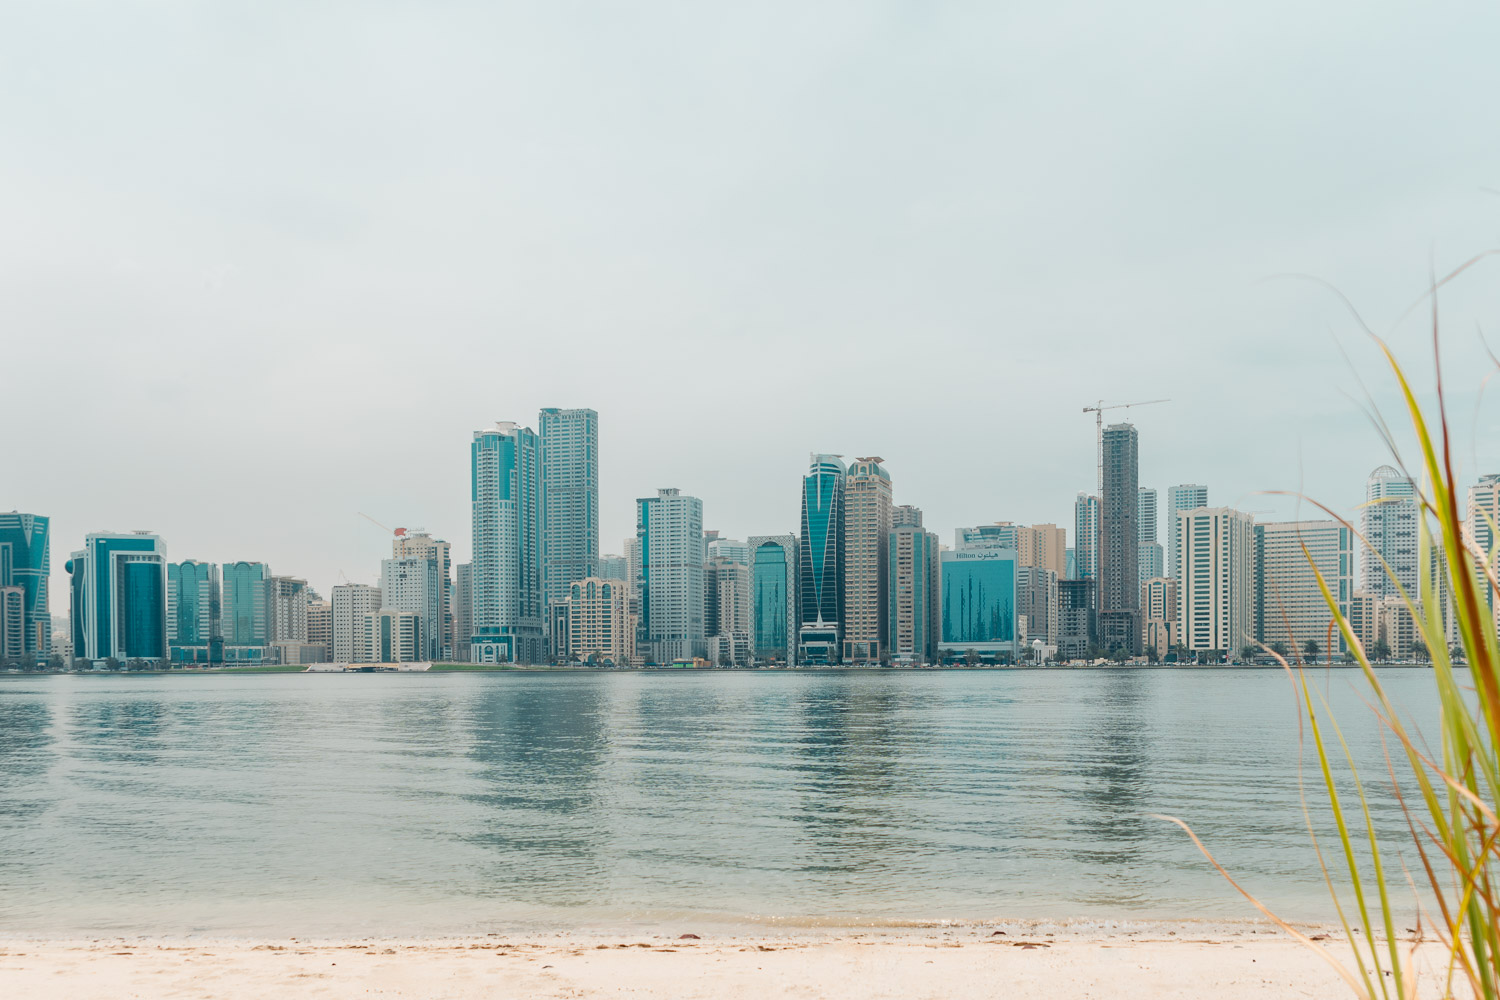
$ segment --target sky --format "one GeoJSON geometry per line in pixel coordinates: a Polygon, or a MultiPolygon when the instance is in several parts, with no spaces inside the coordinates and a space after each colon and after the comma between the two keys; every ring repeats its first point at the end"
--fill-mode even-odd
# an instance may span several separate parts
{"type": "MultiPolygon", "coordinates": [[[[375,581],[389,536],[369,521],[432,531],[468,559],[471,432],[501,419],[535,425],[540,406],[589,406],[600,412],[601,551],[617,553],[634,529],[634,499],[671,486],[704,499],[706,525],[734,538],[797,530],[799,478],[812,451],[885,458],[899,502],[922,506],[931,530],[1002,520],[1069,524],[1074,496],[1095,482],[1092,402],[1171,401],[1135,410],[1143,486],[1208,483],[1211,501],[1288,517],[1296,506],[1261,491],[1298,490],[1350,512],[1371,469],[1391,459],[1364,408],[1401,416],[1390,378],[1345,300],[1404,358],[1426,400],[1433,382],[1428,280],[1500,244],[1499,9],[1488,3],[757,3],[74,3],[8,5],[0,41],[0,507],[52,515],[53,611],[65,612],[63,564],[88,531],[152,529],[174,559],[259,560],[317,586],[375,581]]],[[[1480,338],[1500,336],[1500,257],[1482,261],[1440,295],[1445,372],[1463,476],[1500,469],[1500,402],[1481,394],[1491,363],[1480,338]]]]}

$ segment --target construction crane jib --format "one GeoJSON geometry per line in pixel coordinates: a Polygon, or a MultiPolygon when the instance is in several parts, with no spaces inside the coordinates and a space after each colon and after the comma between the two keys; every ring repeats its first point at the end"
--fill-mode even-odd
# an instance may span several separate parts
{"type": "Polygon", "coordinates": [[[1093,406],[1085,406],[1081,412],[1094,412],[1096,416],[1096,487],[1098,494],[1102,499],[1103,473],[1102,426],[1102,413],[1107,410],[1120,409],[1127,409],[1133,406],[1142,406],[1170,402],[1168,398],[1154,400],[1105,405],[1104,401],[1100,400],[1093,406]]]}

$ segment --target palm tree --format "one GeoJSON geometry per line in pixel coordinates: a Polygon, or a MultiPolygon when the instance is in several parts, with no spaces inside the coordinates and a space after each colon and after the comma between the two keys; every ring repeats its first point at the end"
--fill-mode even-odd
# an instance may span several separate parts
{"type": "Polygon", "coordinates": [[[1371,643],[1367,651],[1370,658],[1376,661],[1382,661],[1390,658],[1391,652],[1388,644],[1382,639],[1378,639],[1371,643]]]}
{"type": "Polygon", "coordinates": [[[1259,653],[1259,649],[1254,645],[1248,644],[1241,647],[1240,653],[1242,662],[1253,662],[1259,653]]]}
{"type": "Polygon", "coordinates": [[[1315,640],[1310,639],[1303,643],[1303,652],[1309,657],[1313,663],[1316,663],[1318,656],[1322,649],[1315,640]]]}

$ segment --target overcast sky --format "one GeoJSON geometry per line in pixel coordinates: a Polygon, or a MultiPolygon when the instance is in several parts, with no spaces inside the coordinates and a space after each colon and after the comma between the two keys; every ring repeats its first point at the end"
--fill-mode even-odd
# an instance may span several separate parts
{"type": "MultiPolygon", "coordinates": [[[[1500,243],[1498,8],[1489,3],[642,3],[68,3],[6,4],[0,44],[0,388],[4,403],[0,506],[53,515],[53,579],[88,530],[148,528],[163,535],[172,559],[263,560],[326,591],[342,577],[373,583],[389,540],[357,513],[450,538],[458,561],[468,558],[471,431],[503,418],[534,425],[539,406],[590,406],[601,412],[602,550],[615,553],[634,528],[633,499],[668,485],[704,498],[707,524],[732,537],[797,530],[799,477],[812,450],[885,457],[899,502],[921,505],[933,530],[1002,519],[1070,524],[1074,494],[1094,484],[1092,400],[1172,399],[1137,411],[1143,485],[1207,482],[1214,502],[1273,508],[1256,490],[1301,489],[1348,509],[1386,452],[1359,408],[1358,371],[1383,407],[1396,406],[1375,354],[1331,292],[1278,274],[1311,274],[1343,290],[1431,384],[1424,312],[1397,322],[1438,271],[1500,243]]],[[[1500,468],[1500,401],[1474,402],[1487,365],[1476,331],[1500,338],[1500,259],[1480,266],[1442,301],[1465,475],[1500,468]]]]}

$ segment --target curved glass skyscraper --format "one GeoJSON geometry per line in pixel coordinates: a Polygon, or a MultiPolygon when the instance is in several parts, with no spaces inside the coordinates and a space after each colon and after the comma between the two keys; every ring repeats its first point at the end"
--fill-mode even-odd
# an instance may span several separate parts
{"type": "Polygon", "coordinates": [[[844,614],[845,528],[845,494],[847,470],[839,455],[820,455],[811,456],[810,467],[803,480],[799,567],[800,597],[799,662],[804,664],[839,663],[844,614]]]}

